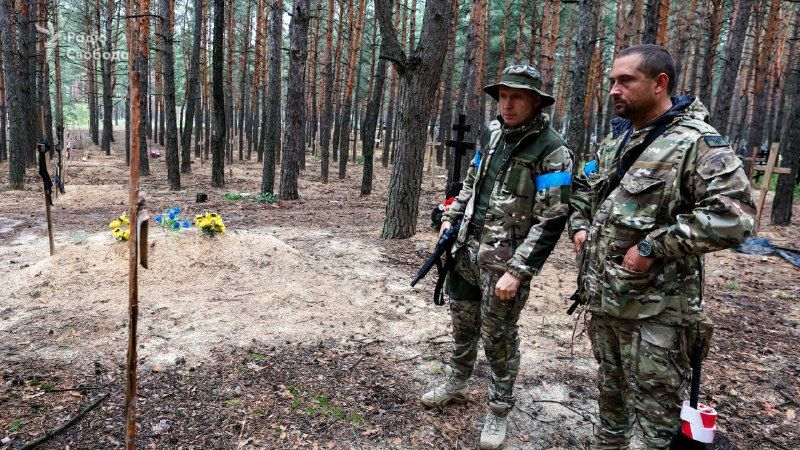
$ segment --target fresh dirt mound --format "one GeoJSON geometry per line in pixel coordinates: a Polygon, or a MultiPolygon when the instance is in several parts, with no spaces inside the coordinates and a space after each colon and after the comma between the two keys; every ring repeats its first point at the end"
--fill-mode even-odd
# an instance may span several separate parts
{"type": "MultiPolygon", "coordinates": [[[[412,292],[399,278],[403,276],[381,264],[380,250],[353,238],[338,238],[323,230],[282,231],[282,236],[307,244],[302,252],[275,236],[274,230],[235,231],[211,238],[194,233],[180,234],[157,228],[150,233],[149,268],[140,270],[140,355],[146,358],[145,364],[168,364],[179,358],[203,358],[216,344],[246,345],[253,340],[314,340],[321,337],[353,335],[373,328],[376,319],[370,313],[379,297],[390,292],[412,292]]],[[[1,257],[14,261],[1,270],[9,301],[0,312],[4,320],[0,329],[24,340],[8,343],[15,347],[34,341],[26,350],[29,356],[65,359],[91,359],[108,352],[124,354],[127,332],[127,244],[115,242],[108,233],[94,234],[82,245],[60,244],[53,258],[15,247],[0,248],[1,257]],[[35,338],[14,332],[38,330],[35,338]]],[[[432,319],[414,333],[403,327],[384,326],[383,332],[409,337],[431,329],[432,319]]]]}

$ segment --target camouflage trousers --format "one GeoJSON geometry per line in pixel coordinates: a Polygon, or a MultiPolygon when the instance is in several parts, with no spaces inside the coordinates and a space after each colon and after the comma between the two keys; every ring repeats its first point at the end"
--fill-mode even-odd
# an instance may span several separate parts
{"type": "Polygon", "coordinates": [[[495,295],[495,287],[503,272],[478,268],[476,263],[477,241],[473,241],[461,249],[457,255],[457,267],[451,278],[450,289],[451,293],[457,289],[456,284],[469,284],[471,289],[461,289],[460,295],[451,296],[450,309],[453,329],[452,336],[452,353],[450,364],[455,376],[465,380],[472,376],[477,355],[479,338],[483,343],[485,355],[491,368],[491,383],[489,388],[488,403],[496,410],[510,410],[514,405],[513,387],[518,372],[520,361],[518,327],[517,323],[521,312],[528,298],[530,290],[530,281],[522,281],[515,298],[504,300],[495,295]]]}
{"type": "Polygon", "coordinates": [[[628,320],[597,314],[592,317],[588,328],[594,354],[598,363],[599,409],[600,426],[596,429],[591,448],[596,450],[603,449],[627,449],[635,422],[642,428],[646,449],[666,449],[680,425],[680,408],[691,379],[690,353],[697,333],[701,331],[706,339],[706,350],[710,341],[710,325],[705,325],[703,331],[697,326],[664,325],[650,321],[628,320]]]}

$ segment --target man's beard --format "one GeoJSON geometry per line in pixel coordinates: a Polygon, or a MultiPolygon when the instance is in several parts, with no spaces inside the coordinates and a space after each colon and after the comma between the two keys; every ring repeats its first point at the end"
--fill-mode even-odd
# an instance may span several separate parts
{"type": "Polygon", "coordinates": [[[617,116],[628,119],[632,116],[636,116],[637,110],[631,107],[630,103],[624,101],[623,103],[615,104],[614,109],[617,116]]]}

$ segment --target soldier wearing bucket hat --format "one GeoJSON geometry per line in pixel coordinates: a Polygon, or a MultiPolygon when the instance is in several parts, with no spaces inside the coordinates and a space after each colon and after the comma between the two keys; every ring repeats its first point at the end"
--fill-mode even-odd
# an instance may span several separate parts
{"type": "Polygon", "coordinates": [[[444,382],[422,396],[421,403],[430,407],[466,400],[468,392],[467,380],[472,376],[480,338],[491,369],[491,381],[488,398],[489,408],[480,438],[481,449],[496,449],[502,447],[507,431],[509,414],[515,403],[513,388],[520,364],[518,320],[529,295],[532,280],[537,276],[560,236],[568,218],[572,163],[572,153],[557,132],[550,127],[550,118],[542,109],[554,103],[553,97],[541,90],[541,78],[537,70],[529,66],[517,65],[506,68],[497,83],[485,87],[484,91],[498,102],[500,115],[485,131],[458,196],[443,217],[442,232],[458,220],[462,221],[458,238],[452,250],[456,260],[456,270],[450,272],[448,287],[453,330],[452,353],[444,382]]]}

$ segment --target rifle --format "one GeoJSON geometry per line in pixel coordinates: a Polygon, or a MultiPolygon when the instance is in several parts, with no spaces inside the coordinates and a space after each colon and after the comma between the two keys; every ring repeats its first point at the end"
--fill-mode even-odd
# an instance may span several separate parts
{"type": "Polygon", "coordinates": [[[433,252],[425,261],[418,271],[416,276],[410,284],[413,287],[422,279],[426,276],[431,269],[436,265],[438,277],[434,292],[434,304],[439,305],[445,304],[441,297],[441,292],[446,275],[455,265],[455,260],[449,251],[457,238],[461,224],[461,219],[444,231],[440,237],[433,252]],[[446,259],[442,262],[443,254],[446,259]]]}
{"type": "Polygon", "coordinates": [[[585,294],[584,296],[581,280],[581,276],[583,272],[586,255],[586,247],[588,243],[588,232],[587,234],[587,242],[584,243],[584,247],[581,249],[578,271],[579,269],[578,277],[579,285],[575,292],[571,296],[570,298],[573,302],[567,311],[567,315],[572,315],[575,310],[580,306],[586,303],[585,294]]]}
{"type": "MultiPolygon", "coordinates": [[[[704,343],[699,336],[694,341],[691,359],[692,375],[689,405],[692,409],[698,409],[701,371],[704,343]]],[[[674,436],[669,448],[671,450],[706,450],[706,443],[700,441],[695,437],[691,435],[691,427],[684,421],[681,427],[674,436]],[[686,436],[685,428],[690,430],[690,436],[686,436]]],[[[711,442],[715,433],[716,428],[714,428],[711,441],[706,440],[705,442],[711,442]]]]}

